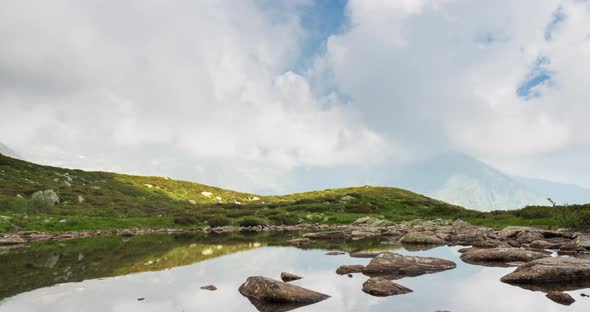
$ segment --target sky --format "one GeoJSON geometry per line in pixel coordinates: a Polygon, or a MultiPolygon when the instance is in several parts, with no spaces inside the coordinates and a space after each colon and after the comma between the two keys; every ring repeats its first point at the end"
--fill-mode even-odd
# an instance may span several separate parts
{"type": "Polygon", "coordinates": [[[370,172],[450,150],[470,155],[511,174],[590,186],[590,133],[587,129],[590,107],[587,94],[590,84],[590,0],[508,0],[486,1],[464,0],[254,0],[200,1],[174,0],[86,1],[64,0],[46,1],[6,0],[0,11],[0,141],[28,160],[57,166],[174,177],[251,192],[282,193],[293,190],[301,172],[335,172],[353,169],[360,174],[344,178],[335,174],[333,179],[356,186],[373,182],[370,172]]]}

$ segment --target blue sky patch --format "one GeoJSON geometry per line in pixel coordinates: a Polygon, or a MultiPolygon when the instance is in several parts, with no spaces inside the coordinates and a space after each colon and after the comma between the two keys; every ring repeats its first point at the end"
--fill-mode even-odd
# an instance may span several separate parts
{"type": "Polygon", "coordinates": [[[516,92],[518,96],[528,99],[536,98],[541,96],[541,91],[540,89],[544,86],[551,86],[553,82],[552,72],[546,68],[550,63],[550,59],[542,56],[537,58],[531,70],[521,85],[518,87],[516,92]]]}
{"type": "Polygon", "coordinates": [[[563,7],[559,6],[554,12],[552,16],[552,19],[545,29],[544,37],[546,41],[550,41],[553,39],[554,33],[558,28],[560,24],[566,20],[567,16],[564,12],[563,7]]]}

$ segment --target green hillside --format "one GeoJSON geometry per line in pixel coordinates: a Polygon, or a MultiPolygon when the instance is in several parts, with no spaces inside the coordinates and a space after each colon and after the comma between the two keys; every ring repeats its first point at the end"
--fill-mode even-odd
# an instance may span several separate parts
{"type": "Polygon", "coordinates": [[[36,230],[53,231],[126,228],[194,227],[199,226],[317,223],[348,223],[368,214],[396,222],[420,218],[424,219],[445,218],[449,219],[460,218],[476,223],[497,226],[516,224],[558,226],[554,208],[544,207],[532,207],[517,211],[485,213],[466,209],[397,188],[367,186],[325,190],[277,196],[266,196],[237,192],[191,182],[174,180],[163,177],[145,177],[103,172],[90,172],[39,165],[0,155],[0,231],[36,230]],[[48,190],[59,197],[55,202],[35,192],[48,190]]]}

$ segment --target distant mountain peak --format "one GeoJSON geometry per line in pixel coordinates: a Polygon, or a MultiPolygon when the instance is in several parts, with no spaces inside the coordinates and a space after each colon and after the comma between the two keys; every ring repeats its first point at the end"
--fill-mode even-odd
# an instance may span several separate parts
{"type": "Polygon", "coordinates": [[[7,146],[0,142],[0,154],[13,158],[23,159],[22,158],[22,157],[7,146]]]}

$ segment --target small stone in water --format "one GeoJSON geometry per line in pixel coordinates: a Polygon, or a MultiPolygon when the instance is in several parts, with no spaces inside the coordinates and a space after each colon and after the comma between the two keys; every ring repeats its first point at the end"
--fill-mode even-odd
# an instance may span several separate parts
{"type": "Polygon", "coordinates": [[[326,254],[326,255],[333,256],[338,255],[342,255],[346,253],[337,251],[332,251],[327,253],[326,254]]]}
{"type": "Polygon", "coordinates": [[[141,301],[142,301],[146,298],[139,298],[136,300],[141,301]]]}
{"type": "Polygon", "coordinates": [[[581,293],[581,296],[584,297],[590,297],[590,295],[584,294],[586,293],[581,293]]]}
{"type": "Polygon", "coordinates": [[[350,273],[349,273],[346,275],[350,278],[351,278],[354,276],[350,273]]]}
{"type": "Polygon", "coordinates": [[[217,290],[217,287],[213,285],[206,285],[199,288],[205,290],[213,291],[217,290]]]}

